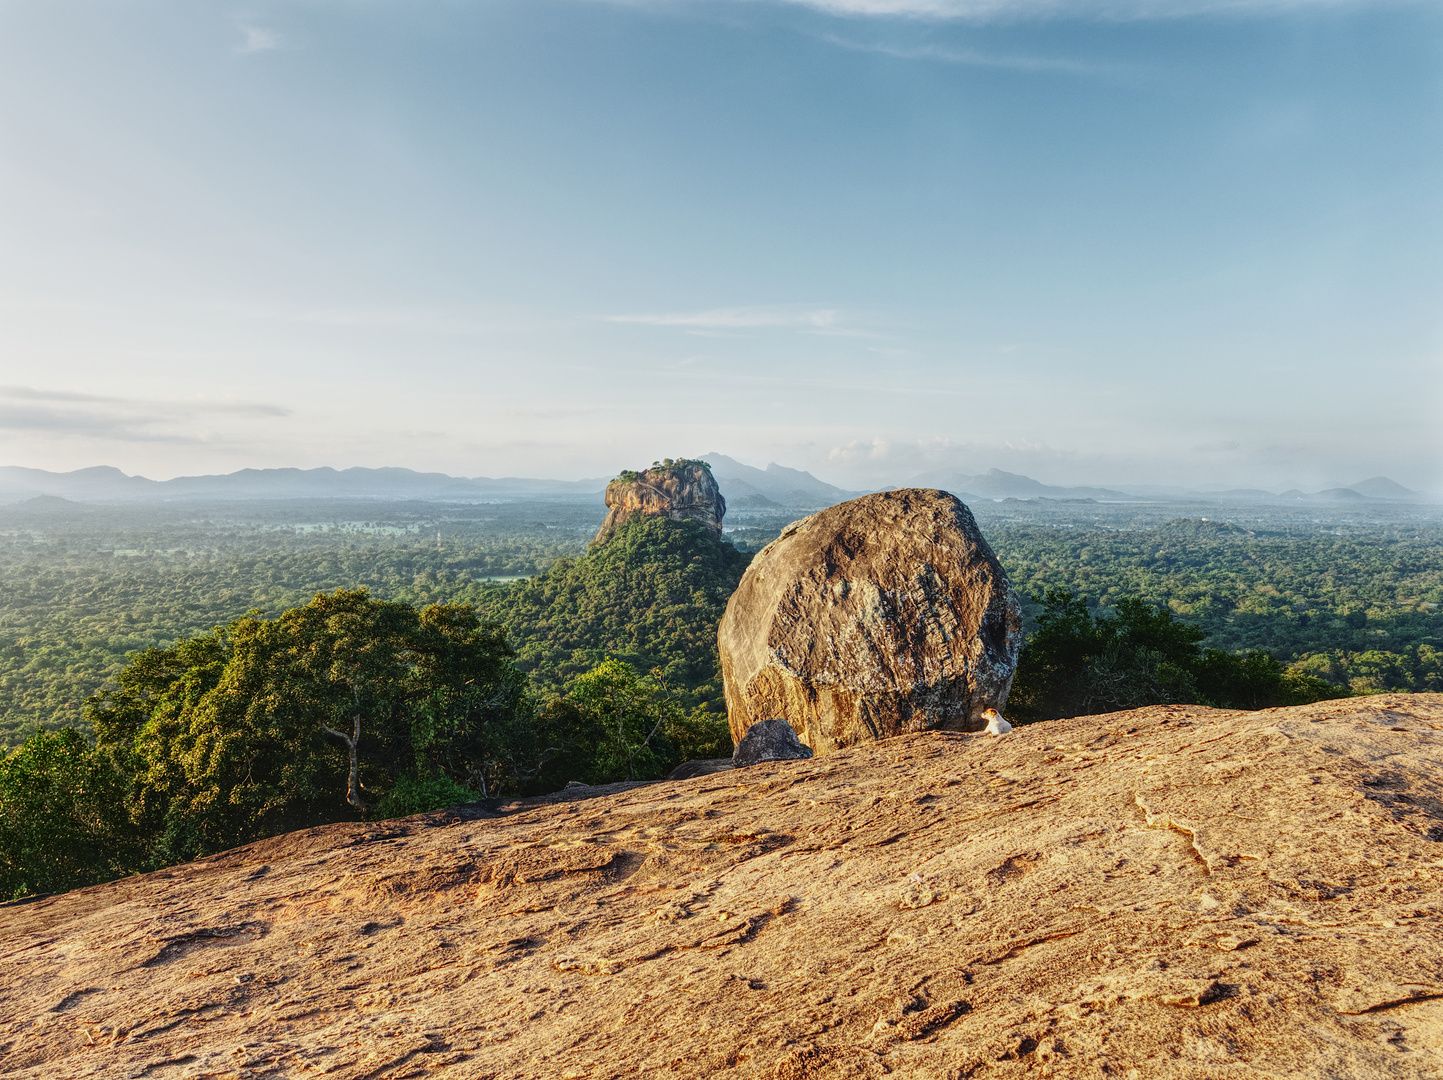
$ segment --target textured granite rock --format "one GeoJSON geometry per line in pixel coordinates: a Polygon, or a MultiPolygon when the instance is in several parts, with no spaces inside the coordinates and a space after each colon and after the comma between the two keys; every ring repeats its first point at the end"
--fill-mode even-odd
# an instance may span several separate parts
{"type": "Polygon", "coordinates": [[[926,489],[904,489],[869,495],[837,505],[795,523],[754,558],[729,602],[717,636],[732,738],[737,741],[758,720],[783,716],[814,753],[826,754],[848,745],[924,730],[982,730],[984,709],[1005,704],[1022,639],[1020,609],[1002,568],[966,506],[948,492],[926,489]]]}
{"type": "Polygon", "coordinates": [[[720,534],[726,503],[709,468],[698,462],[685,462],[667,466],[659,466],[634,474],[627,474],[609,483],[605,493],[605,504],[610,510],[593,541],[604,543],[627,521],[638,516],[658,516],[676,520],[695,520],[720,534]]]}
{"type": "Polygon", "coordinates": [[[735,767],[745,767],[768,761],[801,760],[813,757],[813,751],[801,743],[787,721],[776,718],[757,722],[750,727],[735,746],[732,760],[735,767]]]}
{"type": "Polygon", "coordinates": [[[278,837],[182,867],[0,910],[0,1072],[9,1080],[138,1077],[538,1078],[705,1077],[763,1079],[1111,1077],[1253,1080],[1443,1076],[1443,696],[1384,695],[1251,714],[1172,706],[1019,727],[1006,738],[929,731],[811,759],[669,783],[623,784],[371,825],[340,825],[278,837]]]}

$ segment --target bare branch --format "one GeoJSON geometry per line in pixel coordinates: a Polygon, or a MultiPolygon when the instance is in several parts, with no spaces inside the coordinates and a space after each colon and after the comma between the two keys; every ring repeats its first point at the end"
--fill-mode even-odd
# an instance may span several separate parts
{"type": "Polygon", "coordinates": [[[342,740],[347,745],[350,765],[347,798],[348,803],[364,813],[370,809],[361,797],[359,778],[358,746],[361,733],[361,717],[358,710],[353,718],[353,736],[348,736],[322,722],[321,726],[328,733],[342,740]]]}

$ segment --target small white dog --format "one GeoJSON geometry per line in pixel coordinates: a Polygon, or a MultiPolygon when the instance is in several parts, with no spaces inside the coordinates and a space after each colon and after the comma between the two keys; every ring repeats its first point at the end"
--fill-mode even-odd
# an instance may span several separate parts
{"type": "Polygon", "coordinates": [[[987,708],[981,715],[989,721],[984,732],[996,735],[1009,733],[1013,730],[1011,724],[994,708],[987,708]]]}

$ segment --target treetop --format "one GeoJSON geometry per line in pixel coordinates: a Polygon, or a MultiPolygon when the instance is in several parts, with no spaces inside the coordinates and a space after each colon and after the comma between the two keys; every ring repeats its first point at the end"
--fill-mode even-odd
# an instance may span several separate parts
{"type": "MultiPolygon", "coordinates": [[[[666,458],[654,462],[645,472],[659,472],[680,473],[695,467],[700,467],[710,473],[711,467],[709,463],[701,459],[671,458],[666,458]]],[[[635,470],[622,470],[615,479],[627,483],[633,483],[640,479],[642,473],[635,470]]]]}

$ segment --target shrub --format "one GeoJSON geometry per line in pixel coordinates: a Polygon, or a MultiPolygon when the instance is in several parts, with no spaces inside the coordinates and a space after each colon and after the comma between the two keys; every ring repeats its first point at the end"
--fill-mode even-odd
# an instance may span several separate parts
{"type": "Polygon", "coordinates": [[[408,773],[400,775],[390,790],[376,805],[374,815],[378,819],[397,818],[447,808],[476,800],[477,793],[440,772],[417,775],[408,773]]]}
{"type": "Polygon", "coordinates": [[[1036,630],[1021,652],[1007,711],[1020,722],[1084,715],[1166,703],[1190,703],[1226,708],[1254,709],[1348,696],[1346,690],[1301,672],[1287,671],[1268,653],[1255,649],[1238,654],[1199,647],[1206,634],[1201,627],[1177,620],[1171,611],[1136,598],[1121,599],[1109,614],[1093,614],[1084,599],[1066,590],[1052,589],[1031,599],[1043,606],[1036,630]]]}

